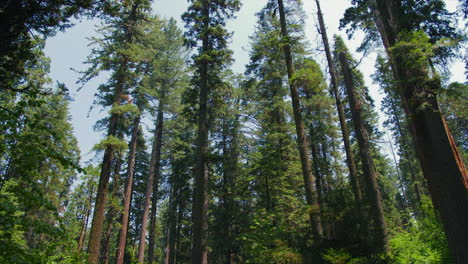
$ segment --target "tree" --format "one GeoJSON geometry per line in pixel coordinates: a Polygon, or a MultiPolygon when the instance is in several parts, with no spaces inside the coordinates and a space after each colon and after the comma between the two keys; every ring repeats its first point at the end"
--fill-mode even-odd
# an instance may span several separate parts
{"type": "Polygon", "coordinates": [[[321,12],[320,2],[316,0],[317,10],[317,14],[319,22],[319,33],[321,34],[322,40],[326,55],[329,72],[331,79],[331,86],[335,100],[342,134],[345,150],[351,185],[353,189],[354,198],[359,211],[361,211],[360,207],[360,203],[362,199],[362,191],[360,186],[353,153],[352,153],[350,140],[349,137],[349,133],[345,117],[345,114],[341,97],[338,91],[338,80],[336,70],[334,65],[329,43],[325,24],[322,11],[321,12]]]}
{"type": "Polygon", "coordinates": [[[160,42],[155,50],[154,59],[152,62],[152,71],[148,80],[147,86],[158,89],[151,95],[158,99],[159,103],[156,116],[156,122],[153,139],[153,144],[145,198],[145,202],[142,220],[142,227],[140,235],[138,254],[138,259],[139,263],[143,263],[144,257],[149,210],[151,204],[150,230],[148,256],[148,262],[152,263],[154,257],[156,217],[160,177],[160,167],[165,113],[169,103],[173,103],[175,95],[175,90],[179,89],[185,81],[185,49],[183,43],[182,32],[177,28],[175,20],[172,19],[168,21],[163,21],[163,27],[160,33],[160,42]]]}
{"type": "Polygon", "coordinates": [[[370,1],[356,1],[353,7],[348,10],[342,24],[351,23],[363,29],[376,40],[379,35],[391,62],[394,78],[397,83],[402,104],[409,121],[409,126],[424,175],[428,183],[434,206],[440,212],[450,247],[458,263],[467,262],[468,227],[466,226],[468,211],[468,205],[466,195],[468,187],[468,177],[467,170],[444,118],[439,109],[437,98],[437,90],[441,89],[440,78],[433,71],[430,62],[435,59],[442,60],[452,55],[454,50],[449,47],[441,49],[434,49],[433,45],[444,37],[456,40],[458,36],[447,17],[448,13],[442,1],[421,1],[414,5],[413,1],[401,1],[397,0],[387,1],[374,0],[370,1]],[[366,28],[364,21],[372,21],[373,28],[366,28]],[[357,8],[362,10],[361,15],[356,12],[357,8]]]}
{"type": "MultiPolygon", "coordinates": [[[[7,263],[17,262],[40,263],[51,261],[55,257],[59,260],[66,256],[60,254],[60,249],[65,248],[75,251],[76,247],[71,246],[72,241],[67,241],[66,227],[62,223],[62,219],[58,212],[63,212],[68,205],[70,188],[78,173],[79,153],[69,120],[68,103],[64,94],[49,94],[36,97],[35,101],[44,103],[21,106],[22,114],[19,120],[21,129],[16,133],[12,141],[3,141],[5,151],[0,158],[0,164],[6,164],[2,169],[0,191],[0,213],[2,217],[2,227],[0,231],[1,250],[0,261],[7,263]]],[[[48,85],[47,79],[48,60],[43,57],[40,65],[28,70],[32,74],[26,78],[27,82],[36,83],[44,86],[48,85]]],[[[55,93],[55,89],[50,90],[55,93]]]]}
{"type": "Polygon", "coordinates": [[[382,102],[382,111],[389,117],[383,124],[392,131],[393,136],[398,145],[398,153],[400,157],[398,165],[401,176],[401,190],[403,201],[403,209],[405,210],[411,207],[416,216],[420,216],[421,212],[421,208],[422,196],[428,194],[427,189],[423,184],[423,179],[421,167],[417,160],[413,143],[411,139],[403,109],[400,108],[401,103],[389,64],[383,57],[378,55],[376,65],[376,73],[373,75],[374,81],[378,82],[386,95],[382,102]]]}
{"type": "Polygon", "coordinates": [[[289,83],[294,116],[294,120],[296,125],[297,140],[301,159],[301,163],[306,193],[305,192],[308,205],[314,208],[310,208],[310,220],[315,240],[320,241],[322,237],[322,228],[319,210],[320,206],[318,202],[314,181],[315,181],[312,171],[308,148],[307,138],[305,133],[304,124],[302,117],[299,96],[294,78],[295,70],[292,57],[291,48],[289,43],[290,39],[287,28],[285,10],[282,0],[278,0],[278,8],[280,16],[281,28],[281,33],[284,43],[282,43],[284,51],[289,83]]]}
{"type": "Polygon", "coordinates": [[[110,3],[91,0],[67,0],[40,2],[32,0],[20,0],[1,3],[2,15],[0,21],[0,91],[10,90],[15,92],[26,93],[38,93],[34,86],[14,87],[15,82],[22,78],[26,72],[28,63],[36,63],[41,59],[35,51],[36,41],[52,36],[59,30],[64,30],[72,25],[71,19],[79,17],[83,15],[92,16],[105,13],[113,9],[110,3]]]}
{"type": "Polygon", "coordinates": [[[365,124],[363,113],[363,108],[361,100],[355,85],[356,81],[349,63],[349,55],[343,41],[339,38],[335,38],[335,51],[339,58],[341,68],[348,97],[350,108],[352,115],[352,121],[354,125],[355,135],[357,139],[366,189],[366,193],[374,226],[374,232],[375,238],[372,242],[377,252],[382,250],[387,252],[388,237],[380,191],[377,181],[377,170],[371,152],[370,133],[365,124]]]}
{"type": "Polygon", "coordinates": [[[112,106],[111,113],[108,122],[108,127],[107,138],[100,143],[99,147],[105,150],[102,165],[90,235],[88,251],[89,254],[88,263],[97,263],[99,255],[99,246],[101,239],[102,226],[104,221],[105,206],[107,197],[109,178],[110,178],[112,161],[114,157],[114,152],[125,146],[124,142],[117,138],[118,125],[123,114],[133,110],[132,105],[126,103],[131,99],[126,95],[130,92],[126,90],[132,82],[133,72],[134,68],[131,63],[135,58],[131,57],[131,53],[125,51],[122,47],[130,49],[132,44],[135,40],[136,35],[143,33],[137,30],[137,26],[144,20],[145,13],[149,8],[149,1],[143,0],[136,0],[134,1],[126,2],[119,6],[119,12],[120,16],[112,17],[108,17],[110,23],[115,29],[106,38],[110,40],[109,45],[94,50],[93,56],[89,60],[91,67],[85,72],[81,81],[85,82],[94,77],[102,70],[112,70],[113,72],[108,84],[100,86],[103,92],[102,101],[106,104],[112,106]]]}
{"type": "Polygon", "coordinates": [[[240,7],[240,2],[236,0],[230,1],[193,0],[187,12],[182,16],[190,30],[186,34],[188,41],[189,47],[198,47],[198,54],[193,57],[196,70],[192,83],[199,89],[198,116],[198,132],[196,158],[194,173],[195,177],[193,196],[193,225],[192,227],[193,237],[192,264],[207,263],[207,242],[208,214],[208,118],[208,101],[210,89],[220,82],[219,77],[219,72],[220,68],[229,63],[231,52],[227,48],[227,41],[229,34],[223,27],[226,19],[231,18],[240,7]]]}

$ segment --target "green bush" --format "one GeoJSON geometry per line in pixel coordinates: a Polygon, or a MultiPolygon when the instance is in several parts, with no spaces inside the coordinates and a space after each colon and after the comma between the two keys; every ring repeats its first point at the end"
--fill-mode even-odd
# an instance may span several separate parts
{"type": "Polygon", "coordinates": [[[423,199],[423,208],[424,216],[420,219],[413,219],[408,225],[407,229],[396,233],[390,241],[391,252],[391,256],[393,263],[404,264],[411,264],[415,263],[424,264],[445,264],[454,263],[451,259],[446,238],[441,224],[439,219],[436,215],[428,198],[423,199]]]}

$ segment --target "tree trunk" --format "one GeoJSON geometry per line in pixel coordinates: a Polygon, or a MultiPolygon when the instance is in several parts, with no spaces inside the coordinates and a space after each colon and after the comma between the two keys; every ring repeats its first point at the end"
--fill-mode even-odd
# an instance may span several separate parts
{"type": "Polygon", "coordinates": [[[375,238],[373,242],[373,247],[378,251],[382,250],[387,251],[388,249],[388,239],[382,201],[377,181],[377,172],[372,158],[371,147],[362,116],[362,110],[361,103],[354,85],[350,68],[345,54],[340,52],[339,57],[347,91],[355,129],[355,132],[359,147],[359,152],[361,159],[363,172],[367,189],[366,191],[371,208],[374,224],[374,232],[375,238]]]}
{"type": "Polygon", "coordinates": [[[358,211],[361,211],[360,206],[362,198],[362,192],[358,176],[354,157],[353,153],[351,149],[351,145],[349,137],[349,132],[346,121],[343,104],[340,95],[338,91],[338,82],[336,72],[331,53],[326,29],[324,20],[319,1],[316,0],[317,10],[320,32],[324,46],[325,51],[330,75],[331,79],[331,84],[336,103],[340,125],[341,130],[343,138],[348,167],[350,175],[350,181],[356,203],[358,207],[358,211]]]}
{"type": "MultiPolygon", "coordinates": [[[[202,60],[200,67],[200,83],[198,133],[196,157],[194,173],[195,177],[193,194],[192,225],[192,264],[207,264],[207,248],[208,238],[207,234],[208,226],[208,165],[207,161],[208,149],[208,119],[207,115],[208,79],[208,60],[202,60]]],[[[202,1],[204,17],[203,20],[203,27],[205,31],[209,28],[209,10],[208,1],[202,1]]],[[[202,54],[208,50],[208,33],[204,33],[202,41],[202,54]]]]}
{"type": "Polygon", "coordinates": [[[169,204],[169,209],[167,239],[167,245],[164,264],[175,264],[175,252],[176,238],[176,234],[177,228],[176,230],[177,218],[176,209],[177,209],[175,198],[177,194],[176,193],[176,189],[174,185],[174,183],[172,183],[171,190],[171,192],[169,204]]]}
{"type": "MultiPolygon", "coordinates": [[[[101,239],[102,227],[103,229],[104,216],[108,191],[109,177],[110,179],[112,161],[114,157],[114,149],[110,145],[105,148],[100,177],[97,193],[95,205],[88,246],[88,264],[97,264],[99,256],[99,251],[101,239]]],[[[115,113],[111,114],[108,136],[116,136],[117,130],[117,126],[120,116],[115,113]]],[[[122,100],[121,97],[123,89],[122,85],[118,85],[114,98],[114,105],[120,105],[122,100]]]]}
{"type": "MultiPolygon", "coordinates": [[[[96,200],[88,247],[88,264],[97,264],[99,257],[99,249],[104,218],[107,197],[109,180],[111,171],[111,165],[114,155],[114,151],[112,146],[108,145],[105,150],[102,165],[96,200]]],[[[113,105],[118,107],[121,103],[125,84],[127,81],[127,69],[129,60],[127,56],[123,56],[120,66],[116,71],[117,78],[113,101],[113,105]]],[[[133,37],[133,30],[130,30],[134,25],[137,9],[140,3],[138,1],[133,4],[131,12],[128,19],[131,23],[128,26],[126,34],[126,41],[131,44],[133,37]]],[[[114,112],[111,115],[109,124],[108,137],[116,135],[118,123],[120,119],[120,115],[114,112]]]]}
{"type": "Polygon", "coordinates": [[[78,242],[78,246],[77,250],[79,253],[83,250],[86,233],[89,220],[89,217],[91,213],[92,206],[93,190],[92,185],[90,185],[89,194],[89,200],[86,207],[86,211],[82,227],[80,233],[79,239],[78,242]]]}
{"type": "Polygon", "coordinates": [[[239,154],[238,149],[238,137],[239,115],[237,114],[234,121],[234,125],[231,129],[225,124],[223,128],[223,201],[223,213],[224,219],[223,223],[224,241],[224,257],[224,263],[229,264],[233,263],[233,239],[232,235],[233,209],[233,200],[234,180],[238,174],[238,158],[239,154]],[[231,141],[230,147],[228,147],[227,139],[230,135],[231,141]]]}
{"type": "Polygon", "coordinates": [[[101,263],[105,264],[109,264],[110,252],[110,242],[114,225],[114,220],[115,212],[113,208],[111,208],[107,217],[107,226],[104,239],[102,242],[101,249],[100,248],[101,254],[101,263]]]}
{"type": "MultiPolygon", "coordinates": [[[[159,181],[159,173],[161,154],[162,140],[164,116],[163,104],[160,103],[157,114],[157,121],[156,128],[154,132],[154,136],[151,157],[148,176],[147,185],[145,196],[145,203],[143,211],[141,230],[139,241],[138,256],[138,263],[144,263],[144,258],[146,241],[146,237],[148,222],[148,217],[151,198],[154,189],[152,209],[156,215],[157,197],[159,181]]],[[[154,244],[152,242],[148,253],[151,252],[151,258],[150,255],[147,262],[151,264],[153,260],[154,244]]],[[[154,227],[150,231],[151,241],[154,241],[154,227]]],[[[152,222],[154,217],[151,217],[152,222]]]]}
{"type": "Polygon", "coordinates": [[[140,121],[140,113],[135,118],[132,125],[132,133],[131,140],[129,146],[129,152],[127,173],[127,177],[126,181],[124,194],[123,209],[121,216],[121,225],[119,235],[118,245],[115,262],[117,264],[123,264],[124,259],[128,228],[128,223],[130,210],[130,206],[133,183],[134,169],[135,168],[136,150],[140,121]]]}
{"type": "Polygon", "coordinates": [[[297,136],[298,147],[299,149],[302,169],[305,187],[305,192],[307,203],[310,207],[310,211],[309,215],[313,234],[318,243],[322,238],[322,229],[320,211],[320,205],[318,202],[317,195],[314,182],[315,180],[312,172],[310,159],[309,157],[307,139],[305,133],[303,119],[302,119],[299,95],[296,85],[292,79],[293,79],[295,71],[293,63],[291,51],[289,43],[288,44],[289,39],[286,22],[283,0],[278,0],[278,6],[280,17],[281,27],[281,31],[283,42],[283,46],[287,69],[292,103],[297,136]]]}
{"type": "MultiPolygon", "coordinates": [[[[417,218],[422,213],[421,209],[422,207],[421,194],[415,170],[411,161],[412,154],[411,156],[408,149],[409,148],[409,144],[407,136],[408,136],[407,131],[403,131],[403,127],[400,122],[400,117],[398,113],[397,106],[395,100],[391,100],[391,107],[396,123],[396,127],[398,132],[399,138],[400,148],[403,155],[400,159],[400,164],[406,167],[410,174],[411,179],[411,183],[414,188],[416,203],[413,201],[409,201],[413,206],[413,210],[417,218]]],[[[418,173],[421,169],[417,169],[418,173]]]]}
{"type": "Polygon", "coordinates": [[[408,118],[410,129],[423,172],[428,184],[434,206],[440,213],[449,245],[457,263],[468,263],[468,200],[468,175],[465,165],[438,105],[435,91],[441,88],[440,81],[435,78],[431,79],[423,66],[415,70],[408,67],[414,60],[408,62],[409,52],[401,54],[391,49],[398,41],[398,34],[406,29],[402,28],[397,15],[400,11],[400,1],[396,0],[387,1],[377,0],[369,0],[374,13],[375,21],[388,54],[391,60],[393,75],[398,84],[404,110],[408,118]]]}
{"type": "MultiPolygon", "coordinates": [[[[111,235],[113,234],[114,225],[116,214],[116,210],[117,210],[116,206],[112,204],[107,204],[107,211],[106,220],[107,226],[104,239],[101,244],[100,253],[100,263],[107,264],[109,263],[109,255],[111,235]]],[[[122,161],[120,152],[114,159],[115,160],[113,166],[114,173],[113,180],[110,187],[110,193],[111,197],[118,197],[119,188],[121,177],[120,173],[122,161]]],[[[118,136],[121,139],[123,136],[120,132],[118,136]]]]}

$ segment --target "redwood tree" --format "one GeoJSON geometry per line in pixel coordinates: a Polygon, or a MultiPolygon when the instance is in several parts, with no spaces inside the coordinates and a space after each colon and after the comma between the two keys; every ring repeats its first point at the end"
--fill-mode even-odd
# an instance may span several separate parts
{"type": "Polygon", "coordinates": [[[437,91],[442,88],[440,77],[433,72],[432,62],[438,59],[442,61],[454,53],[452,48],[444,46],[434,50],[433,45],[439,40],[445,37],[454,39],[458,36],[450,24],[449,15],[442,0],[423,1],[381,0],[362,0],[353,2],[354,6],[347,10],[342,25],[350,23],[354,26],[358,26],[366,31],[368,38],[376,40],[379,35],[390,59],[393,75],[397,84],[402,104],[408,119],[408,123],[422,169],[428,184],[434,206],[440,213],[448,240],[449,245],[458,264],[468,262],[468,209],[468,175],[465,165],[439,107],[437,99],[437,91]],[[370,19],[372,23],[364,23],[370,19]]]}

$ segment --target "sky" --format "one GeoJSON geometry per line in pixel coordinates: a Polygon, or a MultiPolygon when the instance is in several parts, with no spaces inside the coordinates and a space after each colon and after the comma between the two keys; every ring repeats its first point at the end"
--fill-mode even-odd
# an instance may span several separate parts
{"type": "MultiPolygon", "coordinates": [[[[76,22],[74,27],[58,33],[46,41],[45,53],[51,60],[51,78],[55,81],[65,83],[69,89],[74,100],[70,105],[71,121],[81,152],[83,163],[96,156],[92,149],[103,137],[102,133],[95,132],[93,128],[97,120],[107,115],[107,111],[97,107],[91,110],[98,85],[105,82],[108,75],[104,74],[87,83],[82,89],[78,91],[79,86],[75,83],[81,75],[76,71],[87,69],[84,63],[92,48],[88,46],[90,37],[97,37],[95,30],[100,21],[84,19],[76,22]]],[[[249,61],[249,37],[253,34],[256,21],[255,15],[265,4],[267,0],[242,0],[242,8],[237,14],[237,18],[229,21],[227,25],[229,30],[234,33],[229,47],[234,51],[235,62],[232,67],[234,72],[243,73],[245,66],[249,61]]],[[[305,13],[308,17],[305,22],[306,37],[311,44],[313,58],[322,65],[322,70],[327,73],[325,55],[321,47],[321,41],[316,29],[316,9],[314,0],[303,0],[305,13]]],[[[330,39],[335,33],[347,39],[346,35],[338,29],[339,21],[345,10],[350,4],[350,0],[321,0],[321,6],[330,39]]],[[[188,6],[188,0],[153,0],[153,12],[167,18],[174,17],[178,22],[178,26],[183,28],[183,23],[180,17],[188,6]]],[[[354,58],[363,60],[358,67],[363,73],[371,94],[376,104],[376,110],[380,109],[380,102],[382,97],[377,86],[372,83],[371,74],[373,73],[376,53],[372,53],[364,58],[362,54],[354,52],[354,58]]],[[[451,66],[452,72],[451,81],[465,82],[464,66],[461,61],[457,61],[451,66]]],[[[357,34],[354,38],[346,42],[352,52],[361,44],[362,34],[357,34]]],[[[458,0],[446,0],[447,7],[451,11],[455,10],[458,0]]],[[[384,118],[379,111],[380,121],[384,122],[384,118]]],[[[152,124],[146,124],[147,128],[152,129],[152,124]]]]}

